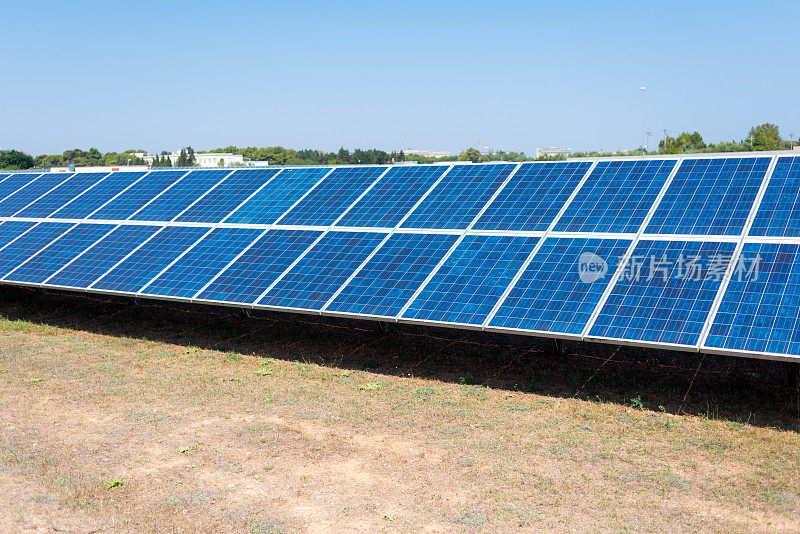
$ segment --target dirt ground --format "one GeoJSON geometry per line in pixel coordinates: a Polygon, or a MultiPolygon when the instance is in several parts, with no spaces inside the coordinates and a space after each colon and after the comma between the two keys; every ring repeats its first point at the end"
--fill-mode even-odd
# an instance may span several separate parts
{"type": "Polygon", "coordinates": [[[783,384],[784,367],[772,362],[572,344],[561,357],[542,340],[395,325],[380,333],[370,323],[275,314],[244,318],[229,310],[70,295],[5,287],[0,296],[0,532],[250,532],[471,532],[522,531],[591,532],[800,532],[800,447],[798,395],[783,384]]]}

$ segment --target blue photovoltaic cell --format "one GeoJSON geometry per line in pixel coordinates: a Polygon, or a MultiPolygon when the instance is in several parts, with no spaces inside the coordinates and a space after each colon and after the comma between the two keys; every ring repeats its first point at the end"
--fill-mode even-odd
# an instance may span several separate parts
{"type": "Polygon", "coordinates": [[[263,188],[249,199],[229,217],[223,222],[242,224],[272,224],[282,215],[314,185],[332,169],[311,167],[312,168],[285,169],[263,188]]]}
{"type": "Polygon", "coordinates": [[[65,205],[51,214],[50,217],[54,218],[71,219],[79,219],[87,217],[89,215],[144,175],[144,172],[113,172],[100,183],[87,191],[74,201],[65,205]]]}
{"type": "Polygon", "coordinates": [[[331,232],[321,239],[258,303],[262,305],[320,310],[329,299],[372,251],[386,236],[381,233],[331,232]]]}
{"type": "Polygon", "coordinates": [[[390,228],[396,226],[403,217],[430,188],[448,167],[440,165],[414,165],[402,167],[394,167],[360,200],[344,216],[336,226],[381,227],[390,228]]]}
{"type": "Polygon", "coordinates": [[[77,226],[60,237],[26,263],[5,277],[6,280],[33,283],[42,283],[70,261],[75,258],[104,235],[115,227],[111,225],[84,224],[77,226]]]}
{"type": "Polygon", "coordinates": [[[89,286],[118,262],[153,235],[160,227],[156,226],[134,225],[117,226],[116,229],[87,250],[74,261],[46,281],[48,285],[84,288],[89,286]]]}
{"type": "Polygon", "coordinates": [[[794,237],[800,237],[800,157],[779,157],[774,169],[750,231],[748,235],[794,237]]]}
{"type": "MultiPolygon", "coordinates": [[[[43,218],[48,216],[85,191],[90,187],[98,183],[104,177],[109,173],[78,173],[24,209],[15,214],[16,217],[43,218]]],[[[78,198],[78,203],[82,200],[78,198]]]]}
{"type": "Polygon", "coordinates": [[[784,354],[800,356],[800,274],[800,244],[749,243],[744,246],[739,261],[725,292],[713,324],[704,346],[754,352],[784,354]]]}
{"type": "Polygon", "coordinates": [[[554,227],[554,231],[579,232],[604,232],[637,233],[673,168],[677,160],[652,160],[650,161],[617,161],[599,162],[593,171],[554,227]]]}
{"type": "Polygon", "coordinates": [[[204,238],[175,263],[143,289],[141,293],[158,295],[191,298],[199,291],[232,260],[260,235],[264,230],[230,228],[223,228],[214,230],[204,238]]]}
{"type": "Polygon", "coordinates": [[[8,197],[27,185],[40,176],[39,174],[17,173],[11,175],[0,183],[0,201],[1,201],[8,197]]]}
{"type": "Polygon", "coordinates": [[[482,324],[535,246],[539,238],[500,236],[466,236],[420,293],[403,315],[404,318],[478,325],[482,324]]]}
{"type": "Polygon", "coordinates": [[[123,220],[127,218],[184,175],[187,171],[182,170],[178,171],[152,171],[144,177],[89,217],[90,219],[115,220],[123,220]]]}
{"type": "Polygon", "coordinates": [[[684,159],[646,229],[646,233],[734,235],[741,233],[769,165],[770,158],[749,158],[684,159]]]}
{"type": "Polygon", "coordinates": [[[208,228],[186,227],[167,227],[156,235],[149,241],[101,278],[91,287],[95,289],[136,293],[154,277],[193,244],[208,232],[208,228]]]}
{"type": "Polygon", "coordinates": [[[31,181],[37,178],[40,174],[20,173],[14,173],[12,174],[7,174],[4,178],[0,179],[0,201],[1,201],[11,194],[15,192],[26,185],[31,181]]]}
{"type": "Polygon", "coordinates": [[[61,234],[68,230],[73,225],[62,223],[39,223],[38,225],[8,245],[0,251],[0,277],[3,277],[34,254],[51,242],[61,234]]]}
{"type": "Polygon", "coordinates": [[[630,244],[629,240],[574,238],[549,238],[543,244],[489,324],[489,326],[574,334],[581,334],[616,269],[619,262],[630,244]]]}
{"type": "Polygon", "coordinates": [[[405,228],[462,229],[467,227],[513,170],[516,165],[504,164],[490,164],[486,165],[455,165],[452,169],[401,226],[405,228]]]}
{"type": "Polygon", "coordinates": [[[70,178],[72,174],[51,173],[46,174],[10,195],[0,203],[0,216],[7,217],[11,216],[56,186],[70,178]]]}
{"type": "Polygon", "coordinates": [[[362,270],[353,278],[327,309],[331,311],[388,316],[396,316],[435,267],[457,240],[458,236],[443,234],[400,234],[393,235],[366,264],[362,270]]]}
{"type": "Polygon", "coordinates": [[[385,171],[387,167],[348,167],[336,169],[317,187],[277,222],[282,225],[299,225],[326,226],[334,223],[339,216],[385,171]]]}
{"type": "Polygon", "coordinates": [[[198,299],[251,304],[257,300],[264,292],[291,264],[304,251],[320,236],[321,232],[297,230],[270,230],[264,235],[198,296],[198,299]]]}
{"type": "Polygon", "coordinates": [[[191,172],[137,213],[130,217],[130,220],[151,221],[170,221],[179,214],[231,172],[230,170],[200,170],[191,172]]]}
{"type": "Polygon", "coordinates": [[[216,223],[222,220],[254,192],[260,188],[278,173],[280,169],[260,169],[258,170],[238,170],[208,194],[178,217],[175,221],[188,222],[205,222],[216,223]]]}
{"type": "Polygon", "coordinates": [[[13,240],[37,224],[33,222],[9,221],[8,222],[0,223],[0,248],[4,247],[13,240]]]}
{"type": "Polygon", "coordinates": [[[735,243],[664,241],[641,241],[637,245],[621,276],[615,285],[590,331],[590,336],[685,345],[696,345],[735,247],[735,243]]]}
{"type": "Polygon", "coordinates": [[[476,223],[473,229],[486,230],[539,231],[546,230],[591,166],[590,162],[560,163],[524,163],[476,223]]]}

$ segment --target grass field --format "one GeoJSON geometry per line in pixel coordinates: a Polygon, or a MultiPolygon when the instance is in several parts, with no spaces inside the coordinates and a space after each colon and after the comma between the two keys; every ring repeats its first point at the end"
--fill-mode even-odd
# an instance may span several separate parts
{"type": "Polygon", "coordinates": [[[777,363],[568,343],[566,356],[552,355],[542,340],[404,326],[379,334],[370,323],[274,314],[245,319],[230,311],[152,302],[136,306],[123,299],[102,299],[4,287],[0,297],[0,532],[344,532],[351,531],[444,532],[512,530],[590,532],[800,532],[800,443],[797,394],[782,384],[784,368],[777,363]]]}

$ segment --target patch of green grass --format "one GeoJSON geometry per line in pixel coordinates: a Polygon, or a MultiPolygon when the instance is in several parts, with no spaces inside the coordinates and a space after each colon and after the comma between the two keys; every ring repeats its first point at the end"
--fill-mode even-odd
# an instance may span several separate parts
{"type": "Polygon", "coordinates": [[[114,479],[105,484],[105,489],[109,490],[123,486],[123,482],[122,481],[118,479],[114,479]]]}
{"type": "Polygon", "coordinates": [[[369,383],[362,384],[357,387],[357,389],[365,391],[372,391],[377,390],[381,388],[381,384],[378,382],[367,382],[369,383]]]}

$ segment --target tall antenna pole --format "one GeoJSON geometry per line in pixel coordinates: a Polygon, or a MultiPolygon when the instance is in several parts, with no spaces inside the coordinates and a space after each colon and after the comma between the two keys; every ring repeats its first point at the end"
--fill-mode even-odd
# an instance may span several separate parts
{"type": "Polygon", "coordinates": [[[646,141],[645,112],[645,104],[646,88],[644,85],[640,88],[642,92],[642,155],[645,156],[646,146],[646,141]]]}

